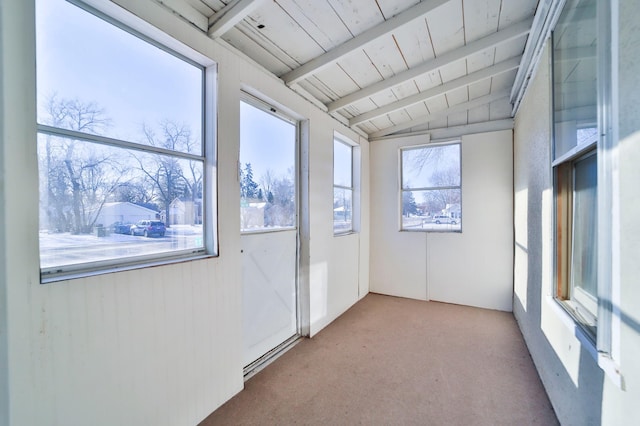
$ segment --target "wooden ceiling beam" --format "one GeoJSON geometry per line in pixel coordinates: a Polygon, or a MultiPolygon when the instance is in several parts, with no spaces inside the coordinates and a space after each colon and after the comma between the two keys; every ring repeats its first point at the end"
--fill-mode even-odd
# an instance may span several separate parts
{"type": "Polygon", "coordinates": [[[369,97],[383,91],[402,84],[410,80],[434,71],[447,65],[468,57],[474,54],[525,35],[530,31],[533,20],[532,18],[524,20],[478,40],[468,43],[464,46],[446,53],[422,64],[402,72],[391,77],[352,93],[326,105],[330,113],[346,107],[369,97]]]}
{"type": "Polygon", "coordinates": [[[190,22],[203,31],[207,31],[207,17],[199,11],[189,4],[183,1],[179,0],[163,0],[161,3],[166,7],[181,16],[185,19],[190,22]]]}
{"type": "Polygon", "coordinates": [[[241,21],[254,10],[261,5],[264,0],[236,0],[229,3],[215,14],[209,18],[208,24],[209,26],[208,35],[212,38],[219,38],[225,33],[241,21]]]}
{"type": "Polygon", "coordinates": [[[423,0],[418,4],[366,31],[318,57],[311,60],[299,67],[281,76],[282,80],[288,85],[293,84],[307,77],[336,62],[345,56],[356,50],[364,48],[365,46],[382,37],[390,34],[400,27],[410,22],[423,18],[426,14],[449,1],[450,0],[423,0]]]}
{"type": "Polygon", "coordinates": [[[462,77],[455,79],[436,87],[399,100],[376,109],[352,118],[349,121],[350,127],[376,118],[444,94],[451,91],[517,68],[520,65],[521,55],[504,61],[490,67],[485,68],[462,77]]]}
{"type": "Polygon", "coordinates": [[[508,98],[510,94],[508,90],[504,90],[474,99],[467,102],[461,103],[445,109],[438,111],[432,113],[414,120],[413,120],[380,130],[369,135],[370,138],[378,138],[396,133],[400,131],[423,125],[428,123],[436,119],[448,116],[452,114],[469,110],[495,101],[504,98],[508,98]]]}
{"type": "Polygon", "coordinates": [[[401,137],[406,137],[420,135],[430,135],[431,141],[460,137],[470,134],[481,133],[505,130],[509,130],[514,128],[514,119],[510,118],[505,119],[500,119],[483,122],[464,125],[441,128],[430,129],[425,131],[406,133],[378,138],[370,138],[368,142],[379,141],[383,141],[389,139],[393,139],[401,137]]]}

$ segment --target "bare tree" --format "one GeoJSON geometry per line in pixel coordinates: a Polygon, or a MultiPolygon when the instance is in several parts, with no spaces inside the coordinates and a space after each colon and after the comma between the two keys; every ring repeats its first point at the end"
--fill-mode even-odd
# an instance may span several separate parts
{"type": "Polygon", "coordinates": [[[409,170],[417,174],[419,174],[426,167],[432,167],[440,161],[443,155],[443,151],[434,146],[426,149],[412,149],[403,151],[403,156],[405,156],[405,161],[403,161],[403,165],[409,170]]]}
{"type": "Polygon", "coordinates": [[[273,203],[273,193],[274,183],[276,179],[273,169],[267,169],[263,174],[260,180],[261,188],[265,198],[269,203],[273,203]]]}
{"type": "Polygon", "coordinates": [[[154,193],[155,187],[151,181],[145,176],[141,176],[139,179],[131,179],[125,182],[122,182],[115,190],[113,196],[116,201],[132,203],[158,211],[158,207],[153,202],[155,198],[154,193]]]}
{"type": "MultiPolygon", "coordinates": [[[[164,211],[167,225],[171,224],[170,211],[171,203],[175,200],[189,197],[192,201],[202,196],[202,185],[203,173],[202,166],[198,167],[199,163],[159,154],[132,154],[137,161],[140,169],[147,177],[155,189],[155,199],[164,211]]],[[[185,124],[180,125],[169,120],[164,120],[159,125],[160,133],[156,134],[154,130],[147,125],[143,125],[144,142],[149,145],[175,151],[190,153],[196,152],[199,145],[191,135],[189,127],[185,124]]]]}
{"type": "Polygon", "coordinates": [[[295,197],[295,185],[293,169],[290,168],[287,172],[280,177],[274,179],[270,184],[270,190],[267,194],[267,205],[265,209],[265,224],[273,226],[290,226],[295,225],[295,216],[296,212],[295,197]]]}
{"type": "MultiPolygon", "coordinates": [[[[84,233],[89,232],[106,200],[118,185],[120,180],[126,173],[112,151],[88,143],[66,138],[46,136],[44,142],[44,149],[39,150],[41,166],[46,173],[46,190],[42,195],[46,197],[46,210],[49,226],[61,231],[70,231],[74,233],[84,233]]],[[[85,103],[77,99],[61,99],[54,95],[49,98],[46,105],[47,116],[43,118],[44,123],[56,127],[92,134],[102,134],[110,124],[110,120],[105,116],[105,111],[93,103],[85,103]]]]}
{"type": "Polygon", "coordinates": [[[76,98],[74,99],[61,99],[55,94],[48,98],[46,107],[47,117],[43,118],[45,123],[55,127],[78,131],[93,134],[103,134],[106,129],[111,126],[112,122],[106,115],[106,111],[93,102],[85,103],[76,98]]]}

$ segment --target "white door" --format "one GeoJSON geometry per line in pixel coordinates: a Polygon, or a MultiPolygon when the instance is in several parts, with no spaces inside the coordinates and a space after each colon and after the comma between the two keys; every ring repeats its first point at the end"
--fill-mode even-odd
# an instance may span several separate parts
{"type": "Polygon", "coordinates": [[[247,366],[298,334],[297,311],[297,253],[298,239],[297,216],[297,123],[281,115],[274,108],[247,97],[241,104],[241,130],[239,175],[241,195],[241,225],[244,340],[244,365],[247,366]]]}

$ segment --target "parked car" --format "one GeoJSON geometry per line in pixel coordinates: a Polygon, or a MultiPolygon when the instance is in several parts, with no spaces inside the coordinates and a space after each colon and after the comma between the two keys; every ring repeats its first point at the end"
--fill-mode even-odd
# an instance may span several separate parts
{"type": "Polygon", "coordinates": [[[113,233],[124,234],[130,234],[130,229],[133,224],[129,222],[116,222],[111,225],[111,228],[113,233]]]}
{"type": "Polygon", "coordinates": [[[130,231],[131,235],[142,235],[148,237],[155,235],[162,237],[165,235],[166,229],[165,225],[163,222],[155,220],[140,220],[135,224],[130,227],[130,231]]]}
{"type": "Polygon", "coordinates": [[[456,218],[452,218],[452,217],[445,215],[434,215],[432,218],[432,222],[438,224],[456,224],[457,222],[456,218]]]}

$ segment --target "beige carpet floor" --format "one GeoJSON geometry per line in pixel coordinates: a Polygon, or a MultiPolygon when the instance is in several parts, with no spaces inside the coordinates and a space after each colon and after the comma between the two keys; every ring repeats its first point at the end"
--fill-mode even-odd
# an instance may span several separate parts
{"type": "Polygon", "coordinates": [[[200,425],[537,425],[554,425],[558,423],[512,314],[508,313],[433,302],[425,302],[370,294],[312,339],[305,339],[245,383],[245,389],[205,419],[200,425]]]}

